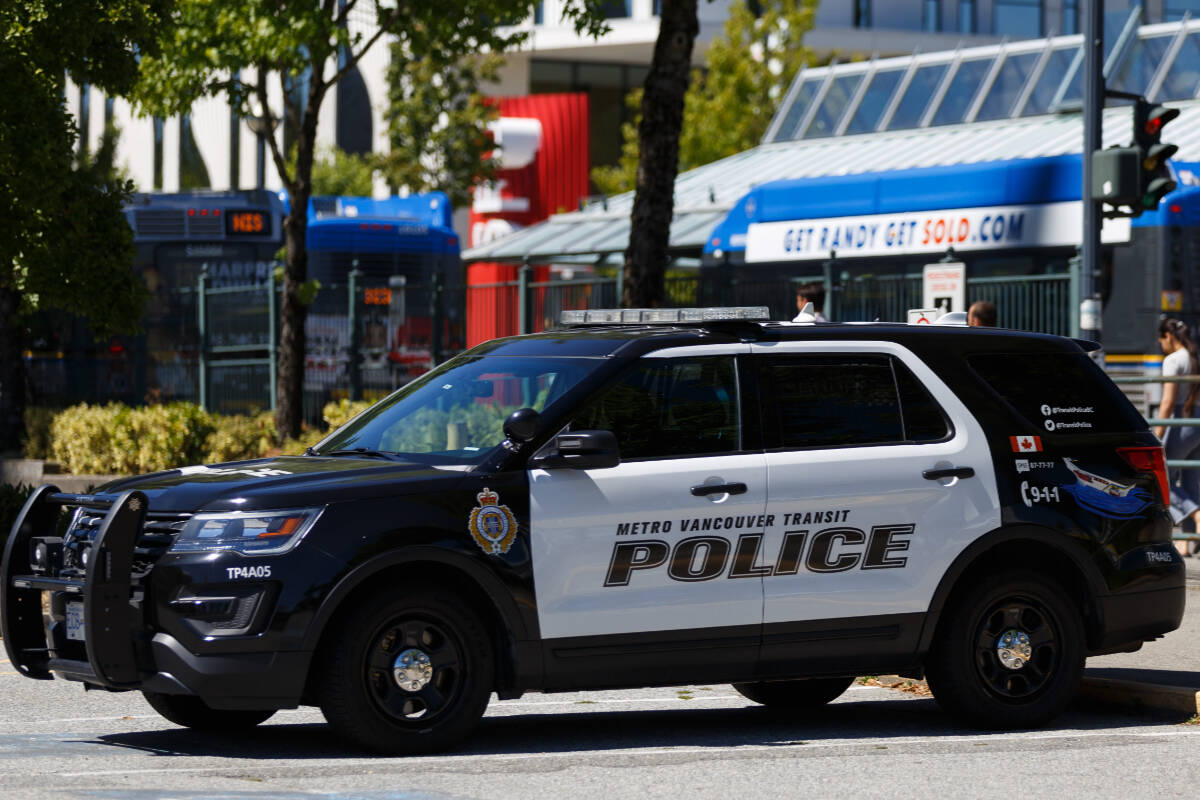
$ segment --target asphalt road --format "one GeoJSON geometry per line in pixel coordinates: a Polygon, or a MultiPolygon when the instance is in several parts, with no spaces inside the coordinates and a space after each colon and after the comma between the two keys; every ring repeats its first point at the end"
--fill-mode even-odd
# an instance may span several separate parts
{"type": "MultiPolygon", "coordinates": [[[[385,798],[630,798],[829,797],[898,798],[949,794],[954,797],[1056,797],[1061,798],[1196,797],[1200,726],[1180,719],[1076,707],[1044,730],[993,734],[955,728],[931,699],[888,688],[856,685],[822,713],[801,720],[782,717],[748,703],[727,685],[528,696],[516,701],[494,701],[474,736],[456,752],[432,757],[385,758],[351,749],[330,737],[318,710],[283,711],[251,733],[231,735],[202,734],[176,728],[155,715],[138,693],[85,692],[76,684],[19,678],[6,660],[0,660],[0,693],[7,712],[0,717],[0,789],[13,798],[95,798],[119,800],[315,798],[381,800],[385,798]]],[[[1122,662],[1179,670],[1200,668],[1200,564],[1191,559],[1193,584],[1185,627],[1136,654],[1121,654],[1122,662]]]]}

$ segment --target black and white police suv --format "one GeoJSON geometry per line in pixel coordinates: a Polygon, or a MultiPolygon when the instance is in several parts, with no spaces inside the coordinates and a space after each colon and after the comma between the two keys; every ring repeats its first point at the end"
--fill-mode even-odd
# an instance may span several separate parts
{"type": "Polygon", "coordinates": [[[278,709],[317,704],[335,731],[369,748],[392,752],[426,752],[454,744],[479,720],[491,695],[726,681],[753,702],[801,713],[835,699],[860,674],[925,675],[940,706],[968,724],[992,728],[1033,727],[1058,715],[1076,691],[1087,655],[1132,650],[1179,626],[1184,608],[1184,568],[1172,545],[1163,450],[1142,419],[1076,341],[1052,336],[962,327],[769,323],[751,308],[573,312],[567,330],[491,341],[453,359],[376,404],[302,456],[177,469],[111,483],[89,496],[38,488],[20,513],[3,555],[3,638],[12,664],[30,679],[62,678],[109,690],[139,690],[165,718],[187,727],[227,729],[261,723],[278,709]]]}

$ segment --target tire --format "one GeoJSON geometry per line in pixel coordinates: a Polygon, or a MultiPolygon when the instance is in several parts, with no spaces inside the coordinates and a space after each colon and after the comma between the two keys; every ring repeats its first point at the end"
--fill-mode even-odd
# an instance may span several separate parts
{"type": "Polygon", "coordinates": [[[154,710],[167,720],[183,727],[207,731],[227,731],[252,728],[271,717],[275,710],[223,710],[210,708],[200,697],[188,695],[161,694],[147,691],[142,694],[154,710]]]}
{"type": "Polygon", "coordinates": [[[825,678],[732,684],[734,689],[748,699],[773,709],[801,710],[819,708],[831,702],[844,693],[853,681],[853,676],[843,678],[825,678]]]}
{"type": "Polygon", "coordinates": [[[342,628],[330,642],[318,680],[318,700],[324,716],[336,734],[364,748],[386,754],[412,754],[442,751],[464,738],[485,712],[494,683],[495,668],[491,643],[481,620],[458,595],[435,586],[419,585],[392,589],[369,597],[342,617],[342,628]],[[401,685],[400,678],[413,681],[411,686],[401,685]]]}
{"type": "Polygon", "coordinates": [[[953,599],[939,627],[926,667],[928,684],[939,705],[959,721],[971,727],[1000,730],[1039,727],[1060,714],[1077,693],[1084,668],[1084,632],[1079,608],[1059,584],[1044,574],[1031,571],[1009,571],[984,578],[953,599]]]}

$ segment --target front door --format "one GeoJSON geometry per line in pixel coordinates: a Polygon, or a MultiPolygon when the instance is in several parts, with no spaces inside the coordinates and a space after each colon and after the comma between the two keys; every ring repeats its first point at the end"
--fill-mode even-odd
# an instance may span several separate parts
{"type": "Polygon", "coordinates": [[[626,373],[584,404],[571,420],[572,430],[611,430],[617,437],[622,463],[610,469],[531,469],[531,541],[540,632],[547,643],[548,673],[572,672],[589,685],[603,684],[612,661],[626,669],[653,666],[684,680],[689,667],[713,669],[711,646],[725,651],[715,657],[744,668],[756,658],[762,611],[762,578],[747,567],[747,553],[760,547],[765,526],[766,468],[763,452],[745,450],[736,353],[749,352],[748,344],[667,350],[643,357],[626,373]]]}

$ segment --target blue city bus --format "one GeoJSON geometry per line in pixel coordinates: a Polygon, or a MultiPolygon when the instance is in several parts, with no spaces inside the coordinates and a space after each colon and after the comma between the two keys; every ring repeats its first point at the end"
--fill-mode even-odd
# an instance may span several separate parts
{"type": "MultiPolygon", "coordinates": [[[[125,210],[137,246],[133,268],[150,291],[140,334],[95,342],[83,321],[63,315],[43,315],[32,324],[33,347],[26,356],[34,403],[200,401],[203,394],[214,411],[252,411],[270,404],[269,287],[273,273],[281,264],[287,200],[285,193],[251,190],[134,194],[125,210]],[[206,275],[207,350],[203,355],[199,318],[200,275],[206,275]],[[206,385],[201,392],[201,364],[207,362],[206,385]]],[[[319,418],[321,405],[351,385],[347,355],[351,342],[349,296],[350,272],[357,271],[359,339],[363,355],[363,387],[374,393],[388,391],[464,347],[462,269],[449,200],[440,192],[399,198],[314,197],[310,202],[308,220],[309,276],[321,283],[306,323],[309,346],[304,404],[309,417],[319,418]]]]}

